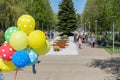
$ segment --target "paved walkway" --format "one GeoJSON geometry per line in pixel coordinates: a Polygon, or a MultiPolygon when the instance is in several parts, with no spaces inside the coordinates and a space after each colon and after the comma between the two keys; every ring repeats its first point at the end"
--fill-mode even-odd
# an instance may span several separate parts
{"type": "MultiPolygon", "coordinates": [[[[104,50],[100,48],[92,48],[88,45],[86,44],[84,44],[82,49],[77,49],[79,54],[77,55],[49,55],[40,57],[41,62],[40,64],[36,64],[37,74],[32,74],[32,72],[31,67],[27,67],[19,71],[18,70],[17,80],[104,80],[105,77],[110,76],[110,74],[108,74],[98,68],[89,67],[90,64],[93,59],[106,59],[111,57],[111,55],[110,55],[104,50]]],[[[7,72],[9,73],[4,73],[5,80],[13,80],[14,78],[14,76],[15,72],[7,72]]]]}

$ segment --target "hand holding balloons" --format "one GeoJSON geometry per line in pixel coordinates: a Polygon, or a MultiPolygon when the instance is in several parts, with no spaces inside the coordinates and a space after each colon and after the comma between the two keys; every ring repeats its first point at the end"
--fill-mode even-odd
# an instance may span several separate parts
{"type": "Polygon", "coordinates": [[[37,62],[39,54],[40,55],[44,55],[48,52],[50,48],[50,44],[49,43],[46,39],[46,37],[43,31],[39,30],[34,30],[35,26],[35,21],[32,16],[25,14],[27,15],[24,15],[20,16],[20,17],[17,22],[17,27],[13,26],[9,28],[5,31],[5,36],[4,34],[6,42],[6,43],[3,44],[0,48],[0,70],[5,71],[5,72],[15,70],[17,68],[24,68],[26,66],[35,64],[37,62]],[[28,49],[29,48],[28,52],[26,49],[28,49]]]}

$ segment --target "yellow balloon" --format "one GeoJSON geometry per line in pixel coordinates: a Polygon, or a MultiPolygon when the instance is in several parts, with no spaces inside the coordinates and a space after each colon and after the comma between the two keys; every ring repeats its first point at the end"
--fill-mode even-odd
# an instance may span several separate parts
{"type": "Polygon", "coordinates": [[[45,42],[44,46],[40,47],[42,48],[38,48],[34,49],[38,55],[45,55],[50,49],[50,44],[46,39],[46,42],[45,42]]]}
{"type": "Polygon", "coordinates": [[[47,48],[47,53],[50,49],[50,44],[48,40],[46,40],[47,48]]]}
{"type": "Polygon", "coordinates": [[[41,47],[45,44],[46,38],[44,32],[40,30],[35,30],[31,32],[28,37],[29,41],[29,46],[33,48],[37,48],[41,47]]]}
{"type": "Polygon", "coordinates": [[[18,19],[17,23],[18,29],[23,31],[28,34],[34,30],[35,26],[35,21],[33,17],[29,15],[23,15],[18,19]]]}
{"type": "Polygon", "coordinates": [[[22,31],[17,31],[13,33],[10,37],[10,45],[16,50],[21,50],[26,48],[28,44],[28,36],[22,31]]]}
{"type": "Polygon", "coordinates": [[[15,65],[10,61],[3,61],[1,58],[0,61],[0,70],[4,71],[2,72],[7,72],[12,71],[16,69],[15,65]]]}

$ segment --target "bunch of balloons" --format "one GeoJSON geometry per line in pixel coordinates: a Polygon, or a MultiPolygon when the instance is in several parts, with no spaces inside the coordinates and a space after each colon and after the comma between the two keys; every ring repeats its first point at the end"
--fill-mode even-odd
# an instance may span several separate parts
{"type": "Polygon", "coordinates": [[[35,28],[35,21],[33,17],[29,15],[25,14],[27,15],[24,15],[20,16],[20,17],[17,22],[17,28],[16,26],[12,26],[5,31],[5,40],[6,40],[4,44],[1,46],[0,47],[0,70],[4,71],[5,72],[12,71],[18,68],[24,68],[26,66],[32,65],[36,63],[38,59],[39,56],[44,55],[50,50],[50,45],[48,41],[47,42],[46,37],[43,31],[39,30],[34,30],[35,28]]]}

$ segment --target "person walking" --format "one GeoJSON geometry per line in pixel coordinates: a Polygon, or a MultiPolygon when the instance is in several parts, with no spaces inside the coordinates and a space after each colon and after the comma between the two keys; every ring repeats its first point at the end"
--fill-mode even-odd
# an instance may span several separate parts
{"type": "Polygon", "coordinates": [[[89,44],[91,47],[92,44],[92,40],[93,36],[90,35],[89,38],[89,44]]]}
{"type": "Polygon", "coordinates": [[[77,34],[78,33],[74,32],[74,41],[76,44],[77,40],[77,34]]]}
{"type": "Polygon", "coordinates": [[[33,74],[36,74],[36,71],[35,64],[33,64],[32,67],[33,74]]]}
{"type": "Polygon", "coordinates": [[[49,32],[50,40],[54,38],[54,34],[53,31],[51,31],[49,32]]]}
{"type": "Polygon", "coordinates": [[[96,38],[93,36],[92,41],[92,47],[95,47],[96,38]]]}
{"type": "MultiPolygon", "coordinates": [[[[36,68],[35,65],[37,64],[33,64],[32,66],[32,70],[33,74],[36,74],[37,70],[36,72],[36,68]]],[[[39,65],[40,61],[40,60],[38,60],[37,62],[39,65]]]]}
{"type": "Polygon", "coordinates": [[[85,35],[86,37],[85,33],[83,33],[82,38],[83,43],[85,43],[85,35]]]}
{"type": "Polygon", "coordinates": [[[78,46],[80,50],[82,46],[82,38],[79,34],[78,39],[78,46]]]}

